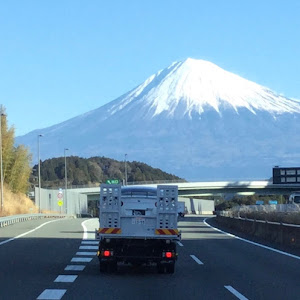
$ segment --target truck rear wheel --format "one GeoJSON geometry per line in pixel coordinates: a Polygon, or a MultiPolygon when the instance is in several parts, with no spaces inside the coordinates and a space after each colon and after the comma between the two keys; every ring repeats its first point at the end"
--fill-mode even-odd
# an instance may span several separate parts
{"type": "Polygon", "coordinates": [[[112,261],[108,263],[107,267],[107,271],[110,272],[116,272],[117,270],[117,263],[116,261],[112,261]]]}
{"type": "Polygon", "coordinates": [[[171,263],[170,263],[166,265],[166,269],[167,273],[172,274],[175,272],[175,263],[173,262],[171,263]]]}
{"type": "Polygon", "coordinates": [[[173,263],[157,263],[157,267],[158,273],[163,274],[165,273],[172,274],[175,272],[175,262],[171,262],[173,263]]]}
{"type": "Polygon", "coordinates": [[[161,263],[157,263],[157,270],[159,274],[161,274],[165,273],[166,269],[166,266],[165,265],[161,263]]]}
{"type": "Polygon", "coordinates": [[[100,261],[100,272],[107,272],[108,267],[107,269],[108,266],[107,263],[102,261],[101,263],[100,261]]]}

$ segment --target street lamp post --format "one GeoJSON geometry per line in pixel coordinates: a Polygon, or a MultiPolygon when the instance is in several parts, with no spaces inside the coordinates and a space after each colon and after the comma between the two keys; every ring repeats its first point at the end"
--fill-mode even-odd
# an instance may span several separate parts
{"type": "Polygon", "coordinates": [[[127,154],[125,154],[125,185],[127,185],[127,154]]]}
{"type": "Polygon", "coordinates": [[[2,112],[2,107],[1,105],[0,122],[0,160],[1,160],[0,164],[1,168],[0,166],[1,184],[1,213],[3,210],[4,201],[3,188],[3,165],[2,148],[2,117],[6,115],[3,113],[2,112]]]}
{"type": "Polygon", "coordinates": [[[65,202],[66,214],[68,213],[67,208],[68,208],[67,201],[67,164],[66,155],[66,151],[70,150],[67,148],[65,148],[64,151],[65,167],[65,202]]]}
{"type": "Polygon", "coordinates": [[[44,136],[41,134],[40,133],[37,137],[38,147],[38,174],[39,190],[39,213],[41,213],[41,183],[40,166],[40,138],[44,136]]]}

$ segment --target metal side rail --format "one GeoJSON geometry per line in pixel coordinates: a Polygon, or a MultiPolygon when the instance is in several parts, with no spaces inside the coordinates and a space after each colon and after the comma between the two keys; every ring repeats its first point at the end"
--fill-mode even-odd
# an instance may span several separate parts
{"type": "Polygon", "coordinates": [[[24,214],[20,215],[17,215],[4,217],[0,217],[0,228],[3,227],[8,226],[13,224],[30,220],[33,220],[47,218],[58,218],[73,217],[75,216],[70,216],[63,214],[24,214]]]}

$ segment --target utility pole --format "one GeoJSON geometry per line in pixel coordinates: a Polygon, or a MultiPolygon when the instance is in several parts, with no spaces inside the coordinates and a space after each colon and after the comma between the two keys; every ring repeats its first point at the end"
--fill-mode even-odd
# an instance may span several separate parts
{"type": "Polygon", "coordinates": [[[38,145],[38,174],[39,190],[39,213],[41,213],[41,183],[40,166],[40,138],[44,136],[41,134],[40,133],[37,137],[38,145]]]}
{"type": "Polygon", "coordinates": [[[127,154],[125,154],[125,187],[127,184],[127,154]]]}
{"type": "Polygon", "coordinates": [[[0,121],[0,162],[1,168],[0,166],[1,184],[1,213],[3,210],[4,202],[3,185],[3,158],[2,154],[3,150],[2,149],[2,117],[6,116],[5,115],[2,111],[3,111],[2,105],[1,104],[0,121]]]}
{"type": "Polygon", "coordinates": [[[67,151],[70,149],[66,148],[64,150],[65,167],[65,204],[66,214],[68,213],[67,208],[68,210],[67,199],[67,167],[66,152],[67,151]]]}

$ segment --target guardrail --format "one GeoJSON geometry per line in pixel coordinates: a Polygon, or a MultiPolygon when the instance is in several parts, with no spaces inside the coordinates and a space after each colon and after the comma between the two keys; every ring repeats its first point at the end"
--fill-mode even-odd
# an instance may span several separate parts
{"type": "Polygon", "coordinates": [[[300,228],[300,225],[296,224],[293,224],[281,222],[277,222],[265,220],[255,219],[245,217],[241,217],[231,216],[224,214],[218,214],[218,216],[225,217],[238,220],[249,221],[260,223],[276,225],[288,226],[291,227],[300,228]]]}
{"type": "Polygon", "coordinates": [[[31,220],[41,219],[46,218],[64,218],[68,216],[64,214],[24,214],[22,215],[17,215],[5,217],[0,217],[0,228],[3,227],[17,223],[26,221],[31,220]]]}

